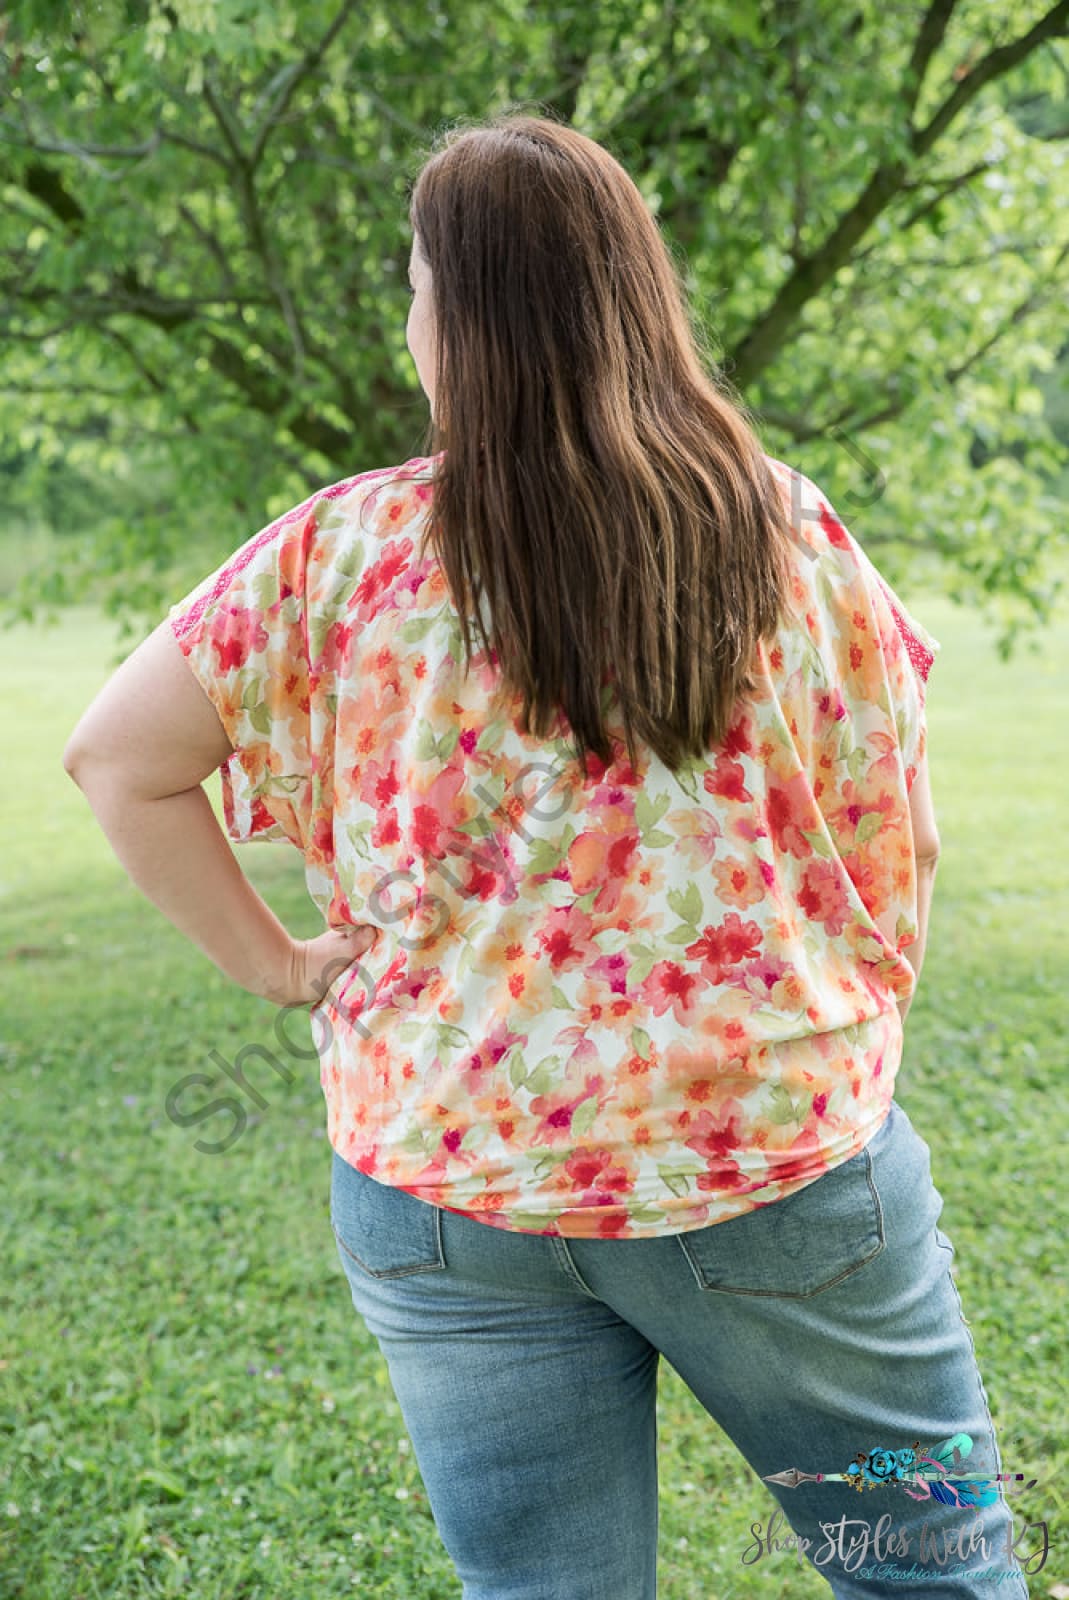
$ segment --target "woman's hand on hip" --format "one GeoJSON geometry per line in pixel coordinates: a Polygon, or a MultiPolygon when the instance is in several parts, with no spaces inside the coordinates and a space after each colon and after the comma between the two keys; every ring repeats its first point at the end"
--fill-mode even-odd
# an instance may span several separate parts
{"type": "Polygon", "coordinates": [[[321,1004],[327,992],[335,986],[343,971],[354,963],[376,943],[380,931],[372,923],[328,929],[322,935],[306,940],[294,939],[290,941],[286,970],[272,981],[263,997],[279,1005],[305,1005],[313,1007],[321,1004]]]}

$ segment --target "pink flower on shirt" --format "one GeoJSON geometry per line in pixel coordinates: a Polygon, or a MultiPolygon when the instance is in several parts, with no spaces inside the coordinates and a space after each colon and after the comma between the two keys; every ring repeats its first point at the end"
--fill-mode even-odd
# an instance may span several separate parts
{"type": "Polygon", "coordinates": [[[815,859],[805,865],[796,902],[810,921],[822,923],[827,934],[840,935],[853,914],[843,888],[841,872],[828,860],[815,859]]]}
{"type": "Polygon", "coordinates": [[[212,644],[216,654],[219,674],[226,674],[245,665],[250,653],[264,651],[268,642],[268,635],[261,615],[257,610],[238,607],[222,607],[213,620],[212,633],[212,644]]]}

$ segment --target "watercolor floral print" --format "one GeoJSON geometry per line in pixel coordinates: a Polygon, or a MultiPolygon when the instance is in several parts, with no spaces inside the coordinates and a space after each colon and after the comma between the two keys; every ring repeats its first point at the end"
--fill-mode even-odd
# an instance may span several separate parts
{"type": "Polygon", "coordinates": [[[905,609],[815,485],[774,458],[768,462],[796,517],[789,624],[758,656],[758,689],[742,699],[723,743],[674,775],[650,752],[632,769],[619,725],[611,722],[614,761],[576,766],[563,720],[549,740],[523,736],[492,659],[478,653],[465,679],[459,622],[436,558],[416,559],[437,457],[419,458],[326,487],[255,535],[169,611],[172,629],[235,748],[221,770],[225,824],[233,841],[288,840],[302,852],[309,892],[328,924],[374,923],[378,941],[312,1015],[331,1146],[348,1162],[378,1180],[496,1227],[571,1237],[635,1238],[691,1231],[783,1198],[859,1152],[888,1113],[904,1041],[897,1001],[912,994],[915,978],[905,953],[918,934],[909,790],[925,747],[925,684],[939,644],[905,609]]]}

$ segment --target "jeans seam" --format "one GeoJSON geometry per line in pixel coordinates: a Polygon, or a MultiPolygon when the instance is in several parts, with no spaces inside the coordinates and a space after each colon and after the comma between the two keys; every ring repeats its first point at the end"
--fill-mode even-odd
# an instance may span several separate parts
{"type": "Polygon", "coordinates": [[[601,1300],[584,1280],[572,1257],[565,1239],[556,1235],[548,1235],[559,1264],[562,1269],[585,1294],[593,1300],[601,1300]]]}
{"type": "MultiPolygon", "coordinates": [[[[964,1313],[963,1302],[952,1271],[948,1268],[948,1275],[957,1304],[959,1317],[967,1336],[972,1354],[972,1368],[987,1421],[994,1454],[994,1473],[998,1498],[1006,1510],[1010,1520],[1011,1533],[1015,1526],[1014,1514],[1001,1483],[1003,1467],[996,1429],[990,1411],[970,1324],[964,1313]]],[[[1018,1561],[1018,1574],[1024,1595],[1028,1596],[1027,1575],[1018,1561]]],[[[1010,1561],[1017,1561],[1011,1554],[1010,1561]]]]}

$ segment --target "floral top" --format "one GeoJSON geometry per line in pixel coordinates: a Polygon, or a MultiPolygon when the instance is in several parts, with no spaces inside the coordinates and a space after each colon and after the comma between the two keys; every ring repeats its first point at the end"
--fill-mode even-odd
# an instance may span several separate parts
{"type": "Polygon", "coordinates": [[[916,978],[904,952],[918,937],[916,879],[908,793],[925,746],[925,680],[940,644],[906,611],[815,485],[779,461],[768,462],[794,514],[789,625],[756,655],[757,691],[741,699],[725,740],[674,776],[646,746],[637,770],[628,763],[622,724],[609,719],[614,761],[576,766],[562,713],[549,740],[518,731],[519,700],[503,696],[495,656],[476,653],[466,679],[459,621],[437,558],[416,559],[438,456],[334,483],[253,536],[168,612],[172,630],[235,748],[221,768],[225,824],[232,840],[287,839],[303,853],[308,889],[328,925],[372,922],[379,937],[310,1012],[332,1148],[374,1179],[498,1228],[569,1237],[640,1238],[694,1230],[788,1196],[859,1152],[888,1114],[904,1037],[897,1001],[912,995],[916,978]]]}

